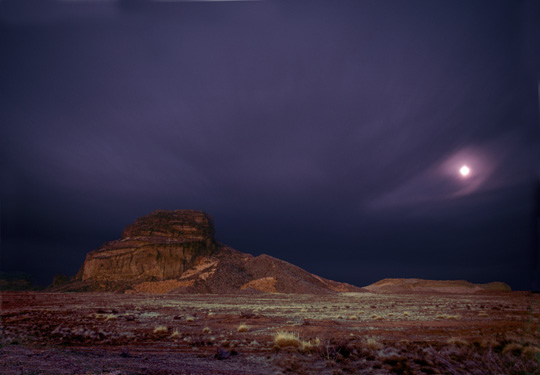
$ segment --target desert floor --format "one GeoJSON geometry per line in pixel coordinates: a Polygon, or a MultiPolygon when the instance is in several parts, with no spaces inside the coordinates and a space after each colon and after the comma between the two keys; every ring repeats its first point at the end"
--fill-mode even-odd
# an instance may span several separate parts
{"type": "Polygon", "coordinates": [[[271,294],[239,295],[140,295],[80,293],[3,292],[1,296],[1,326],[0,373],[5,375],[38,374],[154,374],[378,374],[540,374],[540,295],[523,292],[507,292],[461,295],[437,294],[394,294],[348,293],[328,296],[271,294]]]}

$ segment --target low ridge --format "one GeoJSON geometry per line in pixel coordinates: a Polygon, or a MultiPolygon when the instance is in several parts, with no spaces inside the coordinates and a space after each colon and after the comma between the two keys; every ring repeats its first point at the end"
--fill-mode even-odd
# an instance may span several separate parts
{"type": "Polygon", "coordinates": [[[364,288],[372,292],[387,293],[409,292],[454,293],[464,294],[488,291],[511,291],[510,286],[502,282],[493,282],[485,284],[476,284],[463,280],[427,280],[411,278],[412,279],[390,278],[386,278],[364,288]]]}

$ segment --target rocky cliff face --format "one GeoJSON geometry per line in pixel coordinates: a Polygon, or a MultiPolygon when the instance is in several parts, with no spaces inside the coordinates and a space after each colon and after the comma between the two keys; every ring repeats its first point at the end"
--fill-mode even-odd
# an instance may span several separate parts
{"type": "Polygon", "coordinates": [[[266,255],[254,256],[239,252],[215,241],[213,223],[211,217],[202,211],[187,210],[157,211],[138,219],[124,230],[119,240],[108,242],[88,254],[84,263],[75,280],[67,285],[56,289],[60,291],[77,290],[108,291],[120,291],[131,293],[309,293],[319,294],[352,291],[361,291],[358,287],[321,278],[287,262],[266,255]]]}
{"type": "Polygon", "coordinates": [[[77,277],[80,280],[101,283],[105,289],[109,283],[160,280],[180,277],[184,271],[193,266],[194,262],[198,257],[211,255],[216,250],[216,243],[214,239],[214,229],[211,217],[202,211],[188,210],[179,210],[175,211],[156,211],[138,219],[124,230],[120,239],[106,243],[99,248],[89,253],[77,277]]]}

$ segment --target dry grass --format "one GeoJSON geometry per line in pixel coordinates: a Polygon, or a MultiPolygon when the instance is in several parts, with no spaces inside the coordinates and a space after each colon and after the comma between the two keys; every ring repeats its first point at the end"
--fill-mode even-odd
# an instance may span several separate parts
{"type": "Polygon", "coordinates": [[[250,326],[246,325],[245,323],[242,323],[238,326],[237,331],[240,332],[248,332],[250,330],[250,326]]]}
{"type": "Polygon", "coordinates": [[[156,334],[168,333],[168,328],[165,326],[161,325],[156,327],[155,328],[153,332],[156,334]]]}
{"type": "Polygon", "coordinates": [[[383,348],[385,346],[374,338],[367,338],[364,343],[364,347],[365,347],[372,350],[379,350],[383,348]]]}
{"type": "Polygon", "coordinates": [[[478,317],[487,317],[489,316],[487,312],[483,311],[481,311],[478,313],[478,317]]]}
{"type": "Polygon", "coordinates": [[[96,319],[102,319],[106,321],[112,320],[116,320],[118,317],[117,315],[113,314],[103,314],[98,313],[94,314],[94,316],[96,319]]]}
{"type": "Polygon", "coordinates": [[[353,320],[358,320],[358,316],[356,315],[352,315],[348,317],[350,318],[348,319],[353,320]]]}
{"type": "Polygon", "coordinates": [[[274,339],[274,344],[278,347],[282,348],[283,347],[289,347],[287,346],[297,347],[297,348],[301,346],[301,342],[299,338],[298,334],[291,332],[284,331],[280,331],[275,334],[274,339]]]}
{"type": "Polygon", "coordinates": [[[204,329],[203,327],[202,333],[204,334],[208,334],[212,332],[210,328],[209,327],[205,327],[204,329]]]}
{"type": "Polygon", "coordinates": [[[385,319],[381,316],[377,314],[372,314],[370,317],[374,320],[382,320],[385,319]]]}
{"type": "Polygon", "coordinates": [[[408,311],[404,311],[403,314],[405,316],[409,316],[410,314],[408,311]]]}
{"type": "Polygon", "coordinates": [[[450,320],[458,320],[462,317],[459,315],[454,315],[444,314],[440,314],[436,316],[436,319],[438,319],[445,320],[443,319],[450,320]]]}
{"type": "Polygon", "coordinates": [[[318,349],[319,348],[321,343],[319,338],[317,337],[316,339],[312,341],[308,340],[307,341],[303,340],[300,341],[300,351],[305,353],[312,352],[318,349]]]}
{"type": "Polygon", "coordinates": [[[170,338],[178,338],[180,335],[179,331],[177,330],[176,330],[171,334],[170,338]]]}
{"type": "Polygon", "coordinates": [[[194,322],[195,320],[196,319],[192,316],[187,316],[186,318],[186,322],[194,322]]]}

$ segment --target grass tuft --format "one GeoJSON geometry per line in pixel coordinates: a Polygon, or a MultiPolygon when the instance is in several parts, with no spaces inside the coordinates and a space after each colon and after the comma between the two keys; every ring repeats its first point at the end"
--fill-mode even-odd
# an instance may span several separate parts
{"type": "Polygon", "coordinates": [[[244,323],[242,323],[238,326],[237,331],[240,332],[248,332],[250,329],[250,327],[244,323]]]}
{"type": "Polygon", "coordinates": [[[298,334],[291,332],[284,331],[280,331],[275,334],[274,339],[274,344],[278,347],[282,348],[283,347],[289,347],[287,346],[297,347],[297,348],[301,346],[301,342],[299,338],[298,334]]]}

